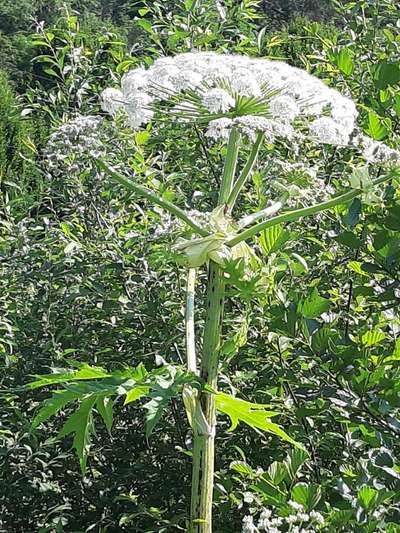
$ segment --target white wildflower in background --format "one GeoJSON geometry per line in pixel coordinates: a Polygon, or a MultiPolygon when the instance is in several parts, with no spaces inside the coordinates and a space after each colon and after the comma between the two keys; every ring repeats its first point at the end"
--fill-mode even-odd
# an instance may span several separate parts
{"type": "Polygon", "coordinates": [[[242,533],[257,533],[257,529],[255,525],[254,524],[253,517],[250,515],[243,517],[243,520],[242,533]]]}
{"type": "Polygon", "coordinates": [[[303,505],[296,502],[292,500],[289,500],[287,504],[295,510],[300,511],[304,511],[304,509],[303,505]]]}
{"type": "Polygon", "coordinates": [[[353,144],[360,147],[367,162],[372,163],[389,164],[400,165],[400,152],[387,146],[387,145],[380,141],[376,141],[365,135],[360,135],[354,138],[353,144]]]}
{"type": "MultiPolygon", "coordinates": [[[[314,142],[338,145],[347,145],[355,126],[357,111],[353,102],[308,73],[282,62],[209,52],[179,54],[173,57],[158,58],[147,70],[141,67],[133,70],[124,75],[121,82],[121,93],[103,93],[103,109],[114,115],[122,99],[132,128],[136,128],[154,118],[151,109],[154,104],[175,99],[179,94],[185,103],[185,92],[190,91],[189,107],[182,104],[182,109],[188,110],[192,119],[196,118],[196,100],[212,114],[226,114],[226,120],[246,115],[245,133],[252,139],[257,131],[264,131],[271,142],[280,137],[291,140],[294,134],[293,121],[303,120],[302,128],[309,132],[314,142]],[[243,105],[243,98],[259,104],[258,106],[243,105]],[[258,121],[262,116],[270,121],[258,121]]],[[[208,125],[207,136],[219,139],[225,139],[229,130],[236,122],[215,123],[212,119],[208,125]]]]}
{"type": "Polygon", "coordinates": [[[77,115],[78,116],[60,126],[50,137],[43,154],[46,164],[46,168],[51,176],[59,176],[66,172],[71,173],[84,169],[86,165],[85,158],[97,159],[106,155],[104,140],[100,132],[100,126],[103,120],[101,117],[77,115]]]}

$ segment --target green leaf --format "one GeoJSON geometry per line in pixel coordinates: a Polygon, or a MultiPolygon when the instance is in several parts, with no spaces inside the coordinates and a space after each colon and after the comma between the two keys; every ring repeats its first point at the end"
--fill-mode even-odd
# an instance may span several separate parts
{"type": "Polygon", "coordinates": [[[112,376],[103,369],[99,367],[92,367],[84,363],[79,369],[80,370],[64,373],[56,373],[45,375],[35,375],[37,380],[27,384],[24,388],[30,390],[55,384],[69,382],[77,380],[98,379],[109,377],[112,376]]]}
{"type": "Polygon", "coordinates": [[[220,412],[228,415],[231,421],[231,426],[228,431],[233,431],[237,426],[239,422],[244,422],[255,430],[260,430],[269,432],[279,436],[285,440],[296,446],[301,446],[283,431],[284,430],[278,425],[269,421],[269,418],[280,414],[276,412],[266,410],[267,405],[261,404],[256,404],[239,399],[224,393],[219,392],[215,395],[216,409],[220,412]]]}
{"type": "Polygon", "coordinates": [[[372,180],[369,174],[369,167],[365,165],[354,169],[352,174],[349,179],[351,187],[354,189],[369,190],[372,186],[372,180]]]}
{"type": "Polygon", "coordinates": [[[254,475],[254,470],[246,463],[242,461],[233,461],[230,465],[230,469],[243,475],[250,476],[254,475]]]}
{"type": "Polygon", "coordinates": [[[291,235],[289,231],[284,230],[282,225],[277,224],[268,228],[261,233],[259,240],[260,245],[263,252],[267,256],[281,248],[285,242],[289,240],[291,235]]]}
{"type": "Polygon", "coordinates": [[[379,344],[386,339],[386,334],[378,330],[372,330],[374,331],[369,331],[363,334],[361,338],[361,341],[364,346],[369,347],[379,344]]]}
{"type": "Polygon", "coordinates": [[[378,89],[384,89],[389,86],[394,86],[400,82],[400,70],[399,63],[382,61],[373,67],[372,71],[375,84],[378,89]]]}
{"type": "Polygon", "coordinates": [[[113,406],[114,402],[112,398],[104,396],[97,398],[96,407],[103,420],[106,427],[109,433],[111,433],[113,422],[113,406]]]}
{"type": "Polygon", "coordinates": [[[301,301],[298,305],[298,312],[304,317],[309,319],[316,318],[325,312],[329,311],[330,305],[330,300],[320,296],[317,289],[318,288],[314,288],[312,294],[305,299],[301,301]]]}
{"type": "Polygon", "coordinates": [[[360,275],[364,276],[369,277],[368,273],[362,268],[362,263],[357,261],[351,261],[348,263],[348,267],[353,271],[360,275]]]}
{"type": "Polygon", "coordinates": [[[35,428],[40,424],[59,412],[63,408],[71,402],[81,397],[83,395],[79,392],[70,390],[64,390],[55,392],[52,397],[45,401],[43,405],[39,411],[36,415],[32,422],[32,427],[35,428]]]}
{"type": "Polygon", "coordinates": [[[127,392],[126,397],[124,402],[124,406],[135,401],[149,394],[150,387],[144,385],[140,385],[133,388],[129,391],[127,392]]]}
{"type": "Polygon", "coordinates": [[[281,482],[287,478],[288,477],[288,473],[287,466],[286,464],[275,461],[269,466],[267,473],[272,483],[277,486],[281,484],[281,482]]]}
{"type": "Polygon", "coordinates": [[[191,10],[195,2],[195,0],[184,0],[184,5],[186,10],[189,11],[191,10]]]}
{"type": "Polygon", "coordinates": [[[92,409],[97,400],[97,396],[93,394],[83,400],[82,401],[78,409],[72,414],[58,434],[58,438],[61,438],[72,433],[74,434],[73,446],[76,450],[80,463],[81,470],[83,475],[85,475],[91,435],[95,432],[94,431],[92,416],[92,409]]]}
{"type": "Polygon", "coordinates": [[[356,250],[360,248],[361,247],[363,243],[353,232],[349,231],[344,231],[336,237],[335,238],[336,241],[348,247],[356,250]]]}
{"type": "Polygon", "coordinates": [[[368,115],[368,126],[367,133],[374,139],[379,141],[384,139],[388,135],[389,131],[385,123],[384,119],[383,119],[373,111],[371,110],[368,115]]]}
{"type": "Polygon", "coordinates": [[[358,500],[364,509],[368,511],[370,509],[374,507],[374,505],[378,492],[377,490],[372,488],[372,487],[367,486],[363,486],[358,492],[357,497],[358,500]]]}
{"type": "Polygon", "coordinates": [[[290,452],[285,460],[285,464],[287,465],[287,469],[292,481],[296,476],[301,467],[309,457],[308,453],[305,449],[301,448],[293,448],[290,452]]]}
{"type": "Polygon", "coordinates": [[[153,33],[152,22],[149,20],[143,18],[138,20],[137,21],[137,25],[138,25],[142,28],[148,33],[152,34],[153,33]]]}
{"type": "Polygon", "coordinates": [[[321,498],[321,489],[317,485],[309,484],[302,482],[295,485],[292,490],[291,496],[293,500],[300,504],[304,506],[306,511],[309,511],[315,508],[321,498]]]}
{"type": "Polygon", "coordinates": [[[334,62],[341,72],[347,76],[351,75],[354,69],[353,53],[347,48],[343,48],[335,54],[334,58],[334,62]]]}

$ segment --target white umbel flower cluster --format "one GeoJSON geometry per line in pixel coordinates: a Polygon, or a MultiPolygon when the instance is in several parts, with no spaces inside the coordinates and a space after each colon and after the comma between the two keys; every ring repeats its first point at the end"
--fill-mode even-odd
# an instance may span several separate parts
{"type": "MultiPolygon", "coordinates": [[[[305,71],[291,66],[283,62],[237,55],[221,54],[210,52],[199,52],[159,58],[149,69],[138,68],[126,73],[121,80],[121,89],[106,89],[102,96],[102,109],[114,116],[122,108],[126,112],[130,126],[136,128],[150,121],[153,117],[154,103],[170,100],[188,91],[198,97],[199,104],[209,113],[220,115],[210,120],[207,135],[214,138],[226,138],[229,131],[240,119],[245,121],[244,130],[252,139],[257,131],[265,131],[270,142],[279,136],[290,140],[294,134],[293,122],[297,119],[302,121],[302,126],[316,142],[337,145],[347,145],[355,126],[357,111],[353,102],[305,71]],[[237,107],[240,97],[261,99],[269,90],[268,113],[242,113],[246,118],[237,115],[237,107]]],[[[194,110],[193,97],[188,109],[194,110]]]]}
{"type": "Polygon", "coordinates": [[[353,142],[356,146],[361,147],[363,155],[368,163],[373,163],[393,165],[400,165],[400,153],[399,151],[389,147],[382,142],[376,141],[365,135],[360,135],[355,138],[353,142]]]}
{"type": "Polygon", "coordinates": [[[263,532],[274,533],[281,533],[284,531],[289,531],[293,533],[316,533],[317,530],[321,530],[325,522],[323,515],[317,511],[312,511],[306,514],[302,505],[289,500],[288,505],[294,510],[290,515],[283,517],[274,517],[271,509],[263,508],[256,522],[252,515],[248,515],[243,518],[242,533],[259,533],[263,532]]]}
{"type": "Polygon", "coordinates": [[[106,154],[104,140],[100,132],[100,127],[103,120],[101,117],[79,115],[60,126],[50,137],[43,154],[47,170],[51,176],[55,177],[63,174],[77,172],[85,168],[86,163],[85,158],[98,159],[106,154]]]}

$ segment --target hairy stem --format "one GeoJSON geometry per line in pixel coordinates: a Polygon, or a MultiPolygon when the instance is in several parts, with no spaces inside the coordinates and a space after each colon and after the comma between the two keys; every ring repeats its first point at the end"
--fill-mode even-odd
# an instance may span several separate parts
{"type": "Polygon", "coordinates": [[[208,235],[207,231],[197,224],[180,208],[171,202],[165,200],[149,189],[136,183],[132,180],[119,172],[101,160],[97,160],[96,163],[99,168],[104,171],[115,181],[119,183],[129,190],[134,191],[137,195],[149,200],[154,204],[158,205],[184,222],[190,227],[192,228],[195,233],[203,237],[208,235]]]}

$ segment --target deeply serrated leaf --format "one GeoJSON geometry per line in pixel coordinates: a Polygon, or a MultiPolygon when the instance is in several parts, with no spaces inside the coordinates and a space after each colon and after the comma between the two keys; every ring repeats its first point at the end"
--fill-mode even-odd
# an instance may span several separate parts
{"type": "Polygon", "coordinates": [[[43,405],[39,411],[36,415],[32,422],[32,427],[35,428],[43,422],[47,420],[52,416],[56,414],[67,405],[82,396],[79,392],[68,390],[64,390],[55,392],[52,397],[45,401],[43,405]]]}
{"type": "Polygon", "coordinates": [[[57,438],[61,438],[72,433],[74,434],[73,446],[76,450],[79,460],[82,473],[84,475],[86,471],[87,459],[90,443],[90,438],[94,431],[92,416],[92,409],[98,397],[95,394],[83,399],[79,407],[68,419],[59,433],[57,438]]]}
{"type": "Polygon", "coordinates": [[[243,422],[256,430],[262,430],[276,435],[296,446],[301,446],[296,442],[277,424],[270,422],[270,418],[278,415],[279,413],[266,410],[267,406],[263,404],[254,404],[229,395],[224,393],[217,393],[215,397],[216,409],[220,412],[228,415],[231,421],[231,426],[228,431],[233,431],[237,426],[239,422],[243,422]]]}
{"type": "Polygon", "coordinates": [[[278,250],[282,247],[284,243],[288,241],[290,237],[290,232],[283,229],[282,225],[277,224],[268,228],[262,232],[259,241],[262,250],[266,256],[278,250]]]}
{"type": "Polygon", "coordinates": [[[103,369],[99,367],[92,367],[84,363],[78,370],[70,372],[60,373],[56,373],[45,375],[35,375],[37,380],[27,384],[26,388],[30,390],[59,383],[66,383],[71,381],[80,380],[99,379],[112,376],[103,369]]]}

